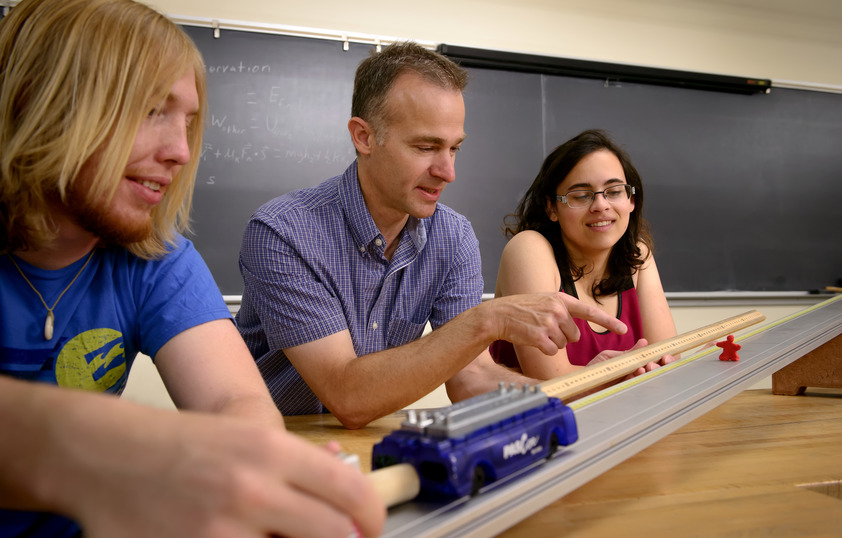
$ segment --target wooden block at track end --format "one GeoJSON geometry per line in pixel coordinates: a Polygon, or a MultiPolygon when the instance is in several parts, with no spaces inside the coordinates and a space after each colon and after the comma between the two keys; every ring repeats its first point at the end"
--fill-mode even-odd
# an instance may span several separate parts
{"type": "Polygon", "coordinates": [[[802,395],[808,387],[833,388],[842,388],[842,334],[835,337],[772,375],[772,393],[779,395],[802,395]]]}

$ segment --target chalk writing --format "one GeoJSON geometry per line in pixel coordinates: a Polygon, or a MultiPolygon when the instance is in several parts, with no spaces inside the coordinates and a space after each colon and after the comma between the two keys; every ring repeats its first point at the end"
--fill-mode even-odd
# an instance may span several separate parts
{"type": "Polygon", "coordinates": [[[218,160],[229,161],[235,163],[240,163],[266,160],[272,152],[277,152],[277,150],[264,146],[255,147],[250,144],[235,148],[231,147],[223,147],[219,146],[215,147],[211,144],[205,143],[202,150],[200,159],[204,162],[211,160],[218,160]]]}
{"type": "Polygon", "coordinates": [[[210,126],[216,130],[229,134],[239,135],[245,133],[246,129],[227,123],[227,116],[218,116],[214,114],[211,114],[210,121],[210,126]]]}
{"type": "Polygon", "coordinates": [[[269,105],[290,111],[313,112],[300,99],[296,102],[291,102],[282,94],[283,88],[278,86],[272,86],[269,91],[269,105]]]}
{"type": "Polygon", "coordinates": [[[305,148],[304,150],[285,150],[285,157],[294,160],[299,163],[309,162],[310,163],[320,162],[333,163],[338,163],[340,164],[348,161],[347,157],[336,151],[328,150],[311,151],[305,148]]]}
{"type": "MultiPolygon", "coordinates": [[[[284,149],[261,145],[246,144],[239,146],[214,145],[213,143],[205,142],[200,157],[200,162],[221,161],[237,164],[252,163],[269,160],[277,160],[281,159],[293,161],[299,164],[306,163],[322,163],[344,165],[349,164],[353,158],[353,152],[342,152],[330,149],[311,150],[307,148],[301,149],[284,149]]],[[[214,184],[209,180],[207,184],[214,184]]]]}
{"type": "Polygon", "coordinates": [[[207,70],[209,74],[243,73],[271,73],[271,65],[247,65],[241,61],[237,64],[208,65],[207,70]]]}

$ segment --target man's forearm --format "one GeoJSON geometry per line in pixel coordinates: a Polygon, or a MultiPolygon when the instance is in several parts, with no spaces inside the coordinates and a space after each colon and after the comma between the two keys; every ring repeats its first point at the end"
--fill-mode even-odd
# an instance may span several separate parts
{"type": "Polygon", "coordinates": [[[43,453],[46,437],[43,416],[46,407],[43,400],[44,392],[36,393],[29,389],[26,382],[19,381],[0,375],[0,430],[3,434],[0,438],[0,459],[5,462],[0,473],[0,506],[12,509],[36,509],[45,507],[43,476],[39,463],[43,453]]]}
{"type": "Polygon", "coordinates": [[[527,377],[504,366],[495,363],[487,351],[483,351],[477,358],[446,382],[447,394],[451,401],[456,402],[497,389],[500,383],[513,384],[519,387],[525,384],[530,385],[540,384],[539,380],[527,377]]]}
{"type": "MultiPolygon", "coordinates": [[[[7,463],[0,474],[0,505],[13,509],[47,511],[71,515],[71,505],[84,495],[85,489],[99,487],[95,478],[100,473],[109,473],[109,463],[132,461],[139,467],[145,467],[138,459],[151,459],[153,455],[127,454],[125,448],[132,445],[130,436],[148,437],[156,421],[154,416],[133,411],[138,406],[109,395],[94,394],[0,377],[0,431],[4,431],[0,445],[0,458],[7,463]],[[122,450],[117,450],[108,441],[118,440],[122,450]]],[[[154,412],[169,413],[165,411],[150,410],[154,412]]]]}
{"type": "Polygon", "coordinates": [[[253,536],[294,534],[296,529],[320,529],[323,535],[338,535],[350,516],[372,535],[382,526],[382,509],[370,483],[348,466],[342,464],[328,451],[317,448],[280,429],[255,425],[251,420],[235,420],[209,414],[154,409],[110,396],[0,378],[0,456],[5,463],[0,471],[0,508],[58,513],[77,521],[87,535],[143,537],[228,536],[234,528],[253,536]]]}
{"type": "Polygon", "coordinates": [[[579,332],[568,310],[567,304],[579,315],[614,330],[625,330],[623,324],[594,307],[586,305],[562,293],[547,293],[505,297],[483,303],[464,312],[429,335],[406,345],[356,358],[348,331],[312,343],[285,350],[288,357],[322,402],[347,428],[358,428],[375,419],[402,408],[428,393],[454,376],[482,354],[487,357],[479,362],[480,370],[469,369],[448,387],[453,397],[461,399],[495,387],[498,380],[521,382],[518,376],[494,364],[486,350],[493,341],[503,339],[518,345],[534,346],[547,355],[554,355],[569,342],[579,340],[579,332]]]}
{"type": "MultiPolygon", "coordinates": [[[[378,418],[401,409],[429,393],[459,372],[487,348],[493,339],[486,315],[477,307],[461,314],[446,324],[420,339],[401,346],[359,357],[346,362],[340,372],[334,371],[321,379],[322,385],[313,389],[321,401],[348,428],[359,428],[378,418]]],[[[314,376],[325,372],[314,372],[314,376]]]]}
{"type": "Polygon", "coordinates": [[[241,418],[266,425],[277,427],[285,429],[283,416],[274,403],[268,393],[256,393],[258,394],[246,395],[234,398],[224,403],[217,411],[220,414],[232,417],[241,418]]]}

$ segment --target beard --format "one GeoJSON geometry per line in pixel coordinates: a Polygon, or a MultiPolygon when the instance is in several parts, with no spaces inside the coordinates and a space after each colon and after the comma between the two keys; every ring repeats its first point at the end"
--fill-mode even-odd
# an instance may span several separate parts
{"type": "Polygon", "coordinates": [[[104,198],[99,200],[89,200],[86,189],[80,188],[79,181],[68,190],[66,207],[78,225],[98,237],[103,244],[125,246],[145,240],[152,235],[154,228],[151,216],[142,220],[126,218],[114,209],[112,202],[104,198]]]}

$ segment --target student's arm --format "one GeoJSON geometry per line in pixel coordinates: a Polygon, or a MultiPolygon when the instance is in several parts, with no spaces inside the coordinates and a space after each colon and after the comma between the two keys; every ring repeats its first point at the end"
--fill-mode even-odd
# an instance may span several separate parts
{"type": "MultiPolygon", "coordinates": [[[[503,251],[497,277],[496,296],[508,296],[516,294],[542,292],[557,292],[562,284],[551,244],[539,233],[530,229],[517,234],[508,242],[503,251]]],[[[551,379],[570,373],[582,367],[571,364],[564,348],[549,356],[532,346],[516,345],[515,348],[521,368],[525,376],[544,380],[551,379]]]]}
{"type": "Polygon", "coordinates": [[[499,381],[534,382],[489,362],[487,347],[496,339],[505,339],[517,344],[537,346],[544,354],[553,355],[568,342],[578,338],[578,331],[571,316],[587,318],[614,330],[626,330],[622,324],[599,310],[560,293],[522,295],[491,300],[469,309],[422,338],[402,346],[359,357],[355,355],[349,332],[345,330],[309,343],[285,349],[286,356],[325,406],[348,428],[359,428],[380,417],[398,410],[427,394],[477,359],[470,369],[448,384],[448,393],[460,398],[494,389],[499,381]],[[463,379],[471,373],[480,375],[469,381],[463,379]]]}
{"type": "Polygon", "coordinates": [[[227,414],[283,427],[283,418],[272,400],[253,359],[235,326],[229,319],[220,319],[189,328],[171,338],[156,354],[154,362],[175,405],[181,409],[227,414]]]}
{"type": "Polygon", "coordinates": [[[655,343],[676,336],[677,332],[665,295],[654,257],[642,246],[646,260],[638,272],[636,285],[642,321],[643,336],[651,343],[655,343]]]}
{"type": "Polygon", "coordinates": [[[0,470],[0,506],[11,509],[45,511],[66,515],[80,523],[89,538],[119,536],[128,538],[200,536],[214,538],[279,535],[290,536],[348,536],[353,520],[369,537],[380,533],[386,512],[368,480],[328,452],[278,428],[258,426],[252,422],[196,413],[153,409],[114,397],[0,377],[0,458],[5,463],[0,470]]]}
{"type": "MultiPolygon", "coordinates": [[[[665,295],[654,258],[645,246],[641,245],[641,249],[646,257],[644,263],[638,271],[636,284],[644,338],[650,343],[655,343],[676,336],[677,332],[665,295]]],[[[659,365],[663,366],[678,359],[680,355],[664,355],[657,363],[651,363],[645,367],[647,371],[659,365]]]]}

